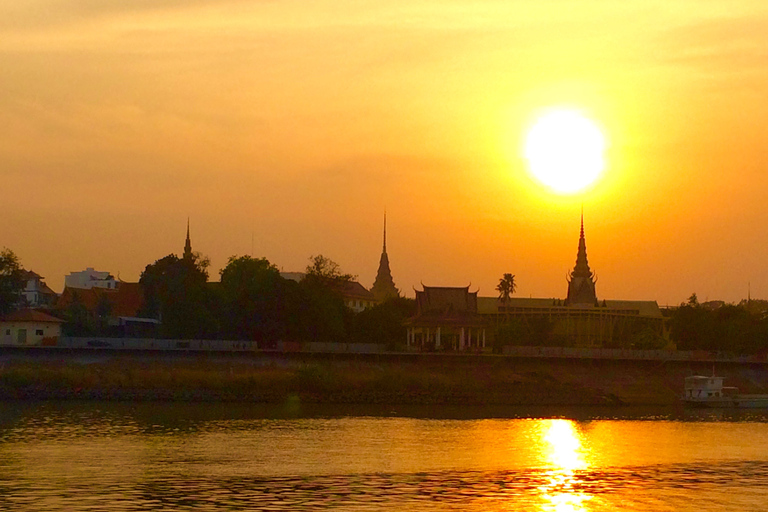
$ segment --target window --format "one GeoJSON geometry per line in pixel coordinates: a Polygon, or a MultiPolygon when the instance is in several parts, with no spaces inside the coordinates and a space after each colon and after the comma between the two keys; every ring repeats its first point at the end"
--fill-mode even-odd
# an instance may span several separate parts
{"type": "Polygon", "coordinates": [[[37,329],[35,332],[36,335],[40,336],[44,335],[44,333],[43,329],[37,329]]]}
{"type": "Polygon", "coordinates": [[[10,329],[6,329],[6,330],[5,334],[7,335],[11,335],[11,331],[10,329]]]}

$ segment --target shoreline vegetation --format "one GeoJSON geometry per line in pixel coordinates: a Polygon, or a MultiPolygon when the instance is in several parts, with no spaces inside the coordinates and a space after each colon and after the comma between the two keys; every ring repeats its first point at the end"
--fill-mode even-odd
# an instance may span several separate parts
{"type": "MultiPolygon", "coordinates": [[[[709,374],[713,369],[695,368],[688,364],[610,361],[517,360],[491,358],[480,361],[474,358],[431,359],[415,362],[405,362],[386,358],[372,359],[306,359],[257,358],[248,360],[224,359],[158,359],[118,356],[95,360],[7,359],[0,364],[0,400],[85,400],[151,402],[239,402],[273,404],[290,402],[309,404],[474,405],[563,405],[576,406],[669,405],[678,404],[685,376],[694,373],[709,374]]],[[[753,365],[731,365],[718,369],[718,375],[747,392],[764,391],[768,369],[753,365]]]]}

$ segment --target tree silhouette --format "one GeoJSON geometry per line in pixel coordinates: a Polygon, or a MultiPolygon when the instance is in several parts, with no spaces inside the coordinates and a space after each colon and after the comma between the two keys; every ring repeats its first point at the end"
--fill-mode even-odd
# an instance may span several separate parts
{"type": "Polygon", "coordinates": [[[496,289],[499,293],[499,298],[504,306],[504,308],[508,316],[508,303],[511,296],[516,290],[515,276],[510,273],[504,273],[497,286],[496,289]]]}
{"type": "Polygon", "coordinates": [[[7,313],[14,310],[19,302],[21,295],[20,295],[25,285],[22,268],[17,256],[9,249],[5,248],[0,253],[0,315],[7,313]]]}
{"type": "Polygon", "coordinates": [[[261,344],[270,343],[285,337],[287,318],[290,308],[288,288],[293,282],[289,283],[279,275],[279,269],[264,258],[254,258],[250,256],[231,256],[225,268],[221,270],[220,297],[222,301],[223,325],[224,334],[232,339],[255,340],[261,344]]]}
{"type": "Polygon", "coordinates": [[[160,332],[163,337],[180,339],[207,338],[213,335],[217,328],[212,313],[213,295],[207,285],[209,260],[195,252],[192,257],[180,258],[172,254],[158,260],[154,263],[146,266],[139,280],[145,299],[143,315],[161,320],[160,332]]]}

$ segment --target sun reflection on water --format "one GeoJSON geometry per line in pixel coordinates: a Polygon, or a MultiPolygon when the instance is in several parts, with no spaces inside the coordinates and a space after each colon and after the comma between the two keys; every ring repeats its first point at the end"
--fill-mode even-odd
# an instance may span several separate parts
{"type": "Polygon", "coordinates": [[[589,468],[585,455],[585,448],[574,421],[561,419],[541,421],[540,438],[540,445],[544,459],[550,467],[546,475],[550,482],[539,488],[541,494],[543,510],[557,512],[574,512],[586,510],[585,505],[593,497],[579,489],[580,479],[577,472],[589,468]]]}

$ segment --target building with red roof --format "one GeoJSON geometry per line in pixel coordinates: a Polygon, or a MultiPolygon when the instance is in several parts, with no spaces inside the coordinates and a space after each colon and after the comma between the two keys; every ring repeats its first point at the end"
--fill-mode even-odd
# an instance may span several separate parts
{"type": "Polygon", "coordinates": [[[486,340],[486,321],[478,312],[478,292],[470,292],[468,287],[441,287],[423,286],[423,290],[416,290],[417,314],[406,322],[408,346],[422,350],[481,350],[485,348],[486,340]]]}
{"type": "Polygon", "coordinates": [[[62,320],[43,312],[31,309],[22,309],[0,317],[0,345],[21,346],[48,345],[55,345],[61,333],[62,320]]]}

